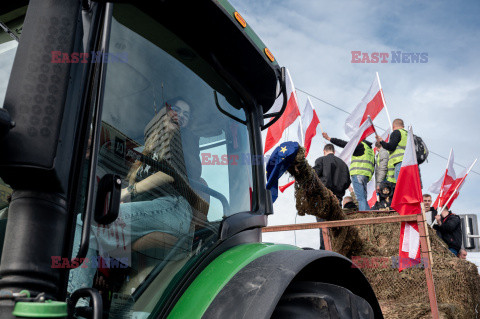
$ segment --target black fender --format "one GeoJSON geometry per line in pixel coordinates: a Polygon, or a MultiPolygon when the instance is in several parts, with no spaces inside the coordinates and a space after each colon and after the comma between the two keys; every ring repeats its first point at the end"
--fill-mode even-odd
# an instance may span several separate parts
{"type": "Polygon", "coordinates": [[[292,281],[313,281],[333,284],[346,288],[356,295],[362,297],[371,305],[376,318],[384,318],[374,292],[364,275],[358,268],[352,266],[352,261],[345,257],[335,252],[320,250],[283,250],[270,253],[254,260],[237,273],[223,288],[208,307],[202,318],[270,318],[279,300],[292,281]]]}

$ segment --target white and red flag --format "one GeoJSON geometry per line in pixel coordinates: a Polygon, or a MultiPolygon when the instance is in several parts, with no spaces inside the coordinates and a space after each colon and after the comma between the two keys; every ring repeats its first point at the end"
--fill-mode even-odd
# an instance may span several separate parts
{"type": "Polygon", "coordinates": [[[437,194],[440,194],[440,198],[443,195],[441,194],[447,190],[448,190],[449,186],[454,182],[456,178],[456,174],[453,166],[454,162],[454,158],[453,149],[451,149],[450,152],[445,173],[435,182],[429,187],[429,192],[437,194]]]}
{"type": "MultiPolygon", "coordinates": [[[[319,126],[320,122],[312,103],[308,96],[306,104],[301,115],[301,124],[298,128],[298,137],[300,141],[303,141],[303,145],[306,151],[305,156],[307,158],[310,149],[313,137],[317,134],[317,127],[319,126]]],[[[287,188],[294,184],[295,180],[293,180],[284,185],[279,186],[279,190],[283,193],[287,188]]]]}
{"type": "Polygon", "coordinates": [[[373,207],[377,201],[376,181],[375,174],[374,175],[373,173],[372,178],[367,184],[367,200],[369,207],[373,207]]]}
{"type": "MultiPolygon", "coordinates": [[[[297,98],[294,85],[288,70],[286,70],[286,82],[287,104],[284,112],[280,118],[272,125],[268,128],[265,141],[265,146],[264,153],[266,153],[281,141],[283,134],[287,127],[293,124],[297,118],[300,114],[297,98]]],[[[280,111],[283,104],[283,96],[280,96],[274,103],[270,112],[268,113],[274,113],[280,111]]]]}
{"type": "Polygon", "coordinates": [[[317,133],[317,128],[320,123],[320,121],[313,107],[313,104],[308,96],[306,104],[301,115],[301,124],[299,127],[299,131],[300,139],[304,141],[303,145],[306,151],[305,157],[308,155],[311,144],[313,138],[317,133]]]}
{"type": "Polygon", "coordinates": [[[349,166],[351,159],[353,153],[358,144],[370,135],[375,132],[375,129],[372,121],[370,117],[367,117],[367,119],[356,131],[350,140],[346,145],[343,150],[338,157],[341,159],[349,166]]]}
{"type": "Polygon", "coordinates": [[[440,201],[444,203],[448,198],[444,198],[447,192],[451,185],[455,182],[456,178],[456,174],[453,166],[454,162],[454,158],[453,149],[451,149],[447,163],[446,171],[445,172],[440,179],[435,182],[429,187],[429,191],[433,193],[439,194],[436,199],[432,206],[436,209],[439,205],[440,201]]]}
{"type": "Polygon", "coordinates": [[[346,120],[344,127],[346,135],[351,138],[354,134],[357,129],[366,121],[369,115],[373,121],[376,117],[384,107],[386,108],[379,78],[378,74],[377,72],[375,79],[371,85],[367,93],[346,120]]]}
{"type": "MultiPolygon", "coordinates": [[[[408,134],[406,147],[394,194],[391,205],[400,215],[408,215],[421,213],[421,203],[423,200],[418,165],[416,157],[415,148],[412,129],[410,128],[408,134]]],[[[400,234],[399,255],[400,259],[399,264],[399,271],[402,271],[409,264],[416,264],[420,262],[420,245],[418,225],[417,222],[402,222],[401,227],[400,234]]]]}
{"type": "Polygon", "coordinates": [[[456,178],[449,188],[442,197],[438,203],[438,207],[443,207],[438,211],[439,215],[444,208],[445,210],[447,205],[450,208],[454,200],[458,197],[459,193],[459,192],[465,181],[469,173],[475,164],[477,160],[476,158],[475,161],[472,163],[468,169],[466,167],[464,170],[459,176],[460,177],[456,178]]]}

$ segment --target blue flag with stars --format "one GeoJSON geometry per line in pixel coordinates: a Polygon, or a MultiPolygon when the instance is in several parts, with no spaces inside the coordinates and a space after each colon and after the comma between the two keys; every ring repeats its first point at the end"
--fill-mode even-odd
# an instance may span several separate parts
{"type": "Polygon", "coordinates": [[[272,196],[272,200],[274,203],[278,196],[278,180],[287,170],[293,162],[296,156],[299,149],[299,144],[296,142],[284,142],[274,150],[269,159],[266,166],[267,174],[267,183],[266,188],[271,191],[272,196]]]}

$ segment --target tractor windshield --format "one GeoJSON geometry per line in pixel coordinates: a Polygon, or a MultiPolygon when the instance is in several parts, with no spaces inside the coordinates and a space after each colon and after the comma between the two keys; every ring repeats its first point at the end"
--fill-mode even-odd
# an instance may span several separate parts
{"type": "MultiPolygon", "coordinates": [[[[83,266],[70,271],[69,292],[85,286],[94,287],[103,292],[104,300],[111,318],[131,317],[135,313],[148,315],[165,300],[178,282],[218,241],[220,224],[223,219],[236,213],[250,211],[254,208],[253,170],[250,161],[251,147],[248,126],[226,116],[218,110],[217,104],[248,123],[248,112],[240,99],[220,76],[192,49],[155,19],[133,6],[120,4],[114,6],[109,43],[108,56],[92,56],[93,60],[103,58],[107,65],[102,106],[100,141],[96,174],[97,182],[106,174],[117,174],[123,182],[119,217],[108,226],[92,225],[89,252],[83,266]]],[[[80,213],[77,222],[73,254],[78,250],[81,227],[80,213]]]]}

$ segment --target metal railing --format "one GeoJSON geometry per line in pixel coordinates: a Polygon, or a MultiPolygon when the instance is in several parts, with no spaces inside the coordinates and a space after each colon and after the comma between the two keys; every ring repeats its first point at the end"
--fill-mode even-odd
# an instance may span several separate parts
{"type": "MultiPolygon", "coordinates": [[[[378,224],[405,222],[417,222],[420,236],[420,249],[422,259],[428,261],[424,267],[432,318],[437,319],[439,318],[438,306],[432,272],[432,257],[430,243],[428,236],[427,225],[424,212],[419,214],[407,215],[384,216],[367,218],[339,220],[320,222],[297,224],[283,225],[269,226],[262,229],[264,233],[270,232],[291,231],[296,230],[321,229],[325,247],[325,250],[332,250],[329,233],[329,229],[336,227],[354,226],[378,224]]],[[[370,213],[373,211],[368,211],[364,213],[370,213]]]]}

